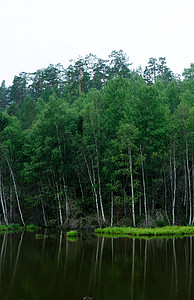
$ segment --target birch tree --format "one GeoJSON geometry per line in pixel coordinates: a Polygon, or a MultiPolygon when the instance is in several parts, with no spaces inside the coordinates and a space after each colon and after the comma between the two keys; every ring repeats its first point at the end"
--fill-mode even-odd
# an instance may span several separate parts
{"type": "Polygon", "coordinates": [[[128,155],[128,172],[127,172],[130,178],[131,197],[132,211],[132,216],[133,224],[134,228],[136,226],[135,215],[135,203],[136,199],[134,191],[134,175],[133,164],[132,151],[134,151],[135,147],[135,140],[137,137],[138,132],[136,128],[133,125],[125,123],[120,126],[118,133],[118,141],[120,145],[119,147],[120,149],[120,154],[122,159],[128,155]],[[123,156],[124,152],[126,154],[123,156]]]}
{"type": "MultiPolygon", "coordinates": [[[[97,184],[98,192],[99,203],[102,219],[105,223],[105,218],[103,201],[102,197],[101,174],[102,169],[100,165],[102,160],[101,159],[101,146],[102,142],[101,127],[101,109],[100,104],[101,100],[101,96],[100,92],[96,90],[92,90],[87,96],[86,100],[87,104],[82,112],[84,122],[83,123],[83,140],[85,148],[90,158],[91,164],[90,168],[91,168],[93,175],[93,181],[91,176],[89,176],[93,188],[95,183],[97,184]],[[94,183],[94,180],[97,176],[97,182],[94,183]]],[[[96,192],[96,187],[94,190],[96,204],[98,202],[96,192]]],[[[88,162],[85,157],[86,166],[88,171],[89,170],[89,166],[88,162]]]]}

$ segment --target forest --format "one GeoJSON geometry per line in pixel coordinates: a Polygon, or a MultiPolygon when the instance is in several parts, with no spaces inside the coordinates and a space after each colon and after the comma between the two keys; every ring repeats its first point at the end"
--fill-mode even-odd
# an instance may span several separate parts
{"type": "Polygon", "coordinates": [[[143,226],[194,225],[194,63],[184,70],[182,76],[175,74],[167,67],[166,57],[150,58],[144,70],[140,67],[134,71],[127,55],[121,50],[113,50],[106,61],[92,54],[71,61],[66,70],[61,64],[48,66],[33,73],[22,73],[14,77],[13,83],[7,87],[5,81],[0,84],[0,224],[20,223],[24,226],[32,223],[44,226],[65,226],[69,228],[88,228],[92,226],[117,226],[125,225],[137,227],[143,226]]]}

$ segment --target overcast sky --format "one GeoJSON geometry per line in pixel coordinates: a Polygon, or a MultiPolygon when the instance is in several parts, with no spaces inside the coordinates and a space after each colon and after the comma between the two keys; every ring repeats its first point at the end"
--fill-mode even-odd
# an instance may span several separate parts
{"type": "Polygon", "coordinates": [[[85,0],[0,0],[0,83],[5,80],[7,86],[11,84],[15,75],[19,75],[20,72],[32,72],[52,64],[61,63],[64,67],[68,66],[70,59],[75,59],[90,53],[95,54],[100,58],[106,59],[112,50],[123,50],[128,56],[134,69],[141,64],[144,68],[150,57],[166,57],[168,66],[173,72],[181,74],[194,60],[194,0],[85,0]]]}

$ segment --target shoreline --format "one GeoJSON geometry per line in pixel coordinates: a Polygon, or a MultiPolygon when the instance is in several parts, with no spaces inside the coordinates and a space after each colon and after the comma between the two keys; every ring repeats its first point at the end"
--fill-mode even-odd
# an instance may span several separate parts
{"type": "Polygon", "coordinates": [[[194,226],[164,226],[166,227],[147,228],[143,228],[123,227],[114,227],[98,228],[94,230],[95,234],[104,236],[109,237],[109,236],[113,237],[132,237],[132,236],[141,238],[144,237],[156,237],[154,238],[165,236],[170,237],[177,236],[194,235],[194,226]]]}

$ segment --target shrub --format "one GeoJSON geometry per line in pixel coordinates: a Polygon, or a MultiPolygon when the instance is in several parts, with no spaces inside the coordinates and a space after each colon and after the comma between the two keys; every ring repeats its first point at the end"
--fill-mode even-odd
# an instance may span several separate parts
{"type": "Polygon", "coordinates": [[[77,230],[72,230],[68,232],[66,234],[67,237],[77,237],[77,230]]]}

